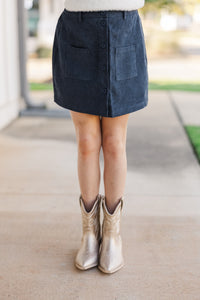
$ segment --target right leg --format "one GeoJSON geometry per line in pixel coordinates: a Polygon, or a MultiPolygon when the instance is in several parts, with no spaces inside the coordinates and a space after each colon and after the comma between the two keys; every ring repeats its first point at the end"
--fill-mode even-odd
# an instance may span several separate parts
{"type": "Polygon", "coordinates": [[[94,203],[99,192],[100,180],[100,170],[99,157],[101,146],[101,132],[100,117],[97,115],[76,112],[70,110],[71,117],[75,127],[77,141],[78,147],[78,175],[80,188],[82,196],[86,209],[89,211],[92,207],[94,203]]]}

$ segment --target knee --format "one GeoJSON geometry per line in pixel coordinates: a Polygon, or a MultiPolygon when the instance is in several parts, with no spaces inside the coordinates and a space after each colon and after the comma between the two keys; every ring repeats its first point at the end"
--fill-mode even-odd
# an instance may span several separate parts
{"type": "Polygon", "coordinates": [[[108,155],[109,156],[113,158],[111,159],[117,159],[122,156],[125,150],[125,143],[122,138],[123,137],[112,135],[105,135],[103,138],[103,147],[102,145],[104,155],[108,155]]]}
{"type": "Polygon", "coordinates": [[[78,139],[78,148],[79,152],[83,157],[87,157],[95,153],[99,153],[101,146],[101,141],[99,136],[94,134],[86,133],[88,134],[81,134],[78,139]]]}

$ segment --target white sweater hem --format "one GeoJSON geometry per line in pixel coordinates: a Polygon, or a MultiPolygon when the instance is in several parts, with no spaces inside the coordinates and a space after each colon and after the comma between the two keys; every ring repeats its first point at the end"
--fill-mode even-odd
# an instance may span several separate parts
{"type": "Polygon", "coordinates": [[[64,5],[67,10],[72,11],[91,11],[110,10],[135,10],[140,8],[144,6],[145,2],[145,0],[95,0],[65,0],[65,4],[64,5]]]}

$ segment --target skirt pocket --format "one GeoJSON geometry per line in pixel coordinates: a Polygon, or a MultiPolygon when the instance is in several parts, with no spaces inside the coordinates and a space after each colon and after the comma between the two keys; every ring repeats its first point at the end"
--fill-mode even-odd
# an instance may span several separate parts
{"type": "Polygon", "coordinates": [[[83,80],[91,80],[95,79],[96,72],[97,58],[95,54],[89,48],[72,44],[65,44],[64,47],[65,47],[64,51],[65,51],[64,72],[64,76],[66,77],[83,80]]]}
{"type": "Polygon", "coordinates": [[[131,44],[126,46],[116,47],[115,52],[115,62],[116,76],[116,80],[124,80],[129,79],[133,77],[137,76],[136,54],[136,46],[135,44],[131,44]]]}

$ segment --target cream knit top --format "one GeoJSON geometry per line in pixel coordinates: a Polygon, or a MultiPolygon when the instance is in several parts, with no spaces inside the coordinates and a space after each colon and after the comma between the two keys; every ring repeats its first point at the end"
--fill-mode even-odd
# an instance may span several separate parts
{"type": "Polygon", "coordinates": [[[145,2],[145,0],[65,0],[65,8],[70,11],[89,11],[108,10],[135,10],[140,8],[144,6],[145,2]]]}

